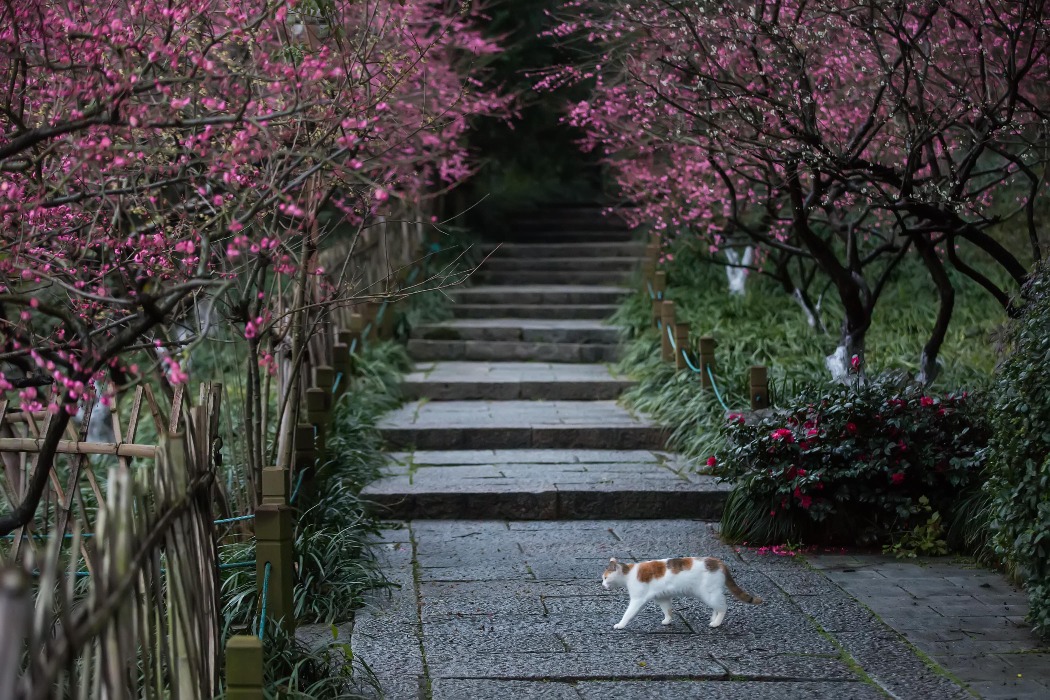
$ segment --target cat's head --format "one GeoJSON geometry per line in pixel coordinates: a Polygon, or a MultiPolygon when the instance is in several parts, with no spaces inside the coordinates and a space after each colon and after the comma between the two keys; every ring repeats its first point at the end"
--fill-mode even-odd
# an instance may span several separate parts
{"type": "Polygon", "coordinates": [[[602,577],[602,582],[603,588],[608,589],[615,586],[621,586],[625,584],[626,576],[630,569],[630,565],[618,562],[616,558],[611,558],[609,563],[603,572],[602,577]]]}

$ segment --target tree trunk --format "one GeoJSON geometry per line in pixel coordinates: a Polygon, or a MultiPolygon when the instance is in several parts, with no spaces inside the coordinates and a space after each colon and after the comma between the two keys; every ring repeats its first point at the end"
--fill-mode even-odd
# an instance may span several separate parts
{"type": "Polygon", "coordinates": [[[750,270],[746,267],[738,267],[738,265],[749,266],[753,260],[754,250],[752,246],[747,246],[742,255],[732,248],[726,248],[725,253],[727,259],[730,264],[725,266],[725,271],[727,278],[729,295],[744,296],[746,289],[746,283],[750,270]]]}
{"type": "Polygon", "coordinates": [[[839,383],[847,382],[853,369],[853,358],[857,357],[858,369],[863,368],[865,339],[868,324],[864,325],[863,329],[858,331],[851,331],[848,321],[844,321],[840,341],[834,352],[826,357],[825,364],[832,376],[832,380],[839,383]]]}
{"type": "MultiPolygon", "coordinates": [[[[938,355],[944,341],[953,314],[955,299],[955,292],[941,260],[933,246],[927,241],[921,241],[917,247],[937,289],[940,303],[935,324],[920,356],[920,370],[916,379],[920,384],[931,384],[939,373],[938,355]]],[[[946,244],[951,245],[950,241],[946,244]]]]}

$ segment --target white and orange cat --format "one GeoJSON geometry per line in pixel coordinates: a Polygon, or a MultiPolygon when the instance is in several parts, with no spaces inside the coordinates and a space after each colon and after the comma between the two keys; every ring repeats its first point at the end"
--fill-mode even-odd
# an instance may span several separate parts
{"type": "Polygon", "coordinates": [[[613,628],[622,630],[637,614],[647,602],[656,601],[664,612],[662,624],[669,625],[672,621],[672,598],[685,596],[698,598],[714,610],[709,626],[713,628],[721,625],[728,609],[724,590],[728,589],[734,596],[745,603],[759,604],[763,602],[761,598],[748,594],[737,585],[724,563],[717,558],[705,557],[685,557],[649,561],[633,564],[620,563],[613,557],[601,576],[603,588],[626,587],[630,596],[630,602],[621,620],[613,628]]]}

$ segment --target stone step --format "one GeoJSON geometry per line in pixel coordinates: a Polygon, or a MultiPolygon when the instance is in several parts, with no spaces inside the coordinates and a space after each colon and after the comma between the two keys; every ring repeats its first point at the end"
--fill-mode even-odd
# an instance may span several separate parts
{"type": "Polygon", "coordinates": [[[610,317],[618,307],[612,304],[573,304],[551,305],[536,304],[508,305],[482,304],[465,304],[461,303],[451,306],[455,318],[473,318],[477,319],[501,317],[510,318],[576,319],[604,319],[610,317]]]}
{"type": "Polygon", "coordinates": [[[609,232],[630,231],[623,219],[603,215],[600,211],[579,211],[577,212],[565,212],[558,215],[550,215],[514,216],[509,221],[509,228],[516,230],[570,230],[577,229],[609,232]]]}
{"type": "Polygon", "coordinates": [[[482,266],[480,273],[476,273],[475,277],[480,283],[490,285],[508,285],[512,286],[549,284],[560,285],[564,284],[593,285],[621,285],[629,282],[633,272],[601,271],[588,270],[584,271],[548,271],[544,270],[522,271],[507,271],[491,270],[486,266],[482,266]]]}
{"type": "Polygon", "coordinates": [[[628,518],[647,519],[675,517],[719,519],[729,487],[718,484],[713,477],[699,475],[669,454],[638,450],[495,450],[420,451],[391,454],[382,477],[365,488],[362,497],[380,506],[384,517],[403,519],[506,519],[523,520],[628,518]]]}
{"type": "Polygon", "coordinates": [[[630,379],[614,375],[606,365],[551,363],[507,362],[434,362],[418,364],[413,372],[405,376],[402,383],[402,393],[407,399],[450,400],[613,400],[634,383],[630,379]]]}
{"type": "Polygon", "coordinates": [[[621,243],[634,241],[636,237],[632,230],[611,230],[583,228],[559,227],[536,225],[537,226],[515,227],[505,232],[504,236],[506,240],[517,243],[597,243],[610,242],[621,243]]]}
{"type": "Polygon", "coordinates": [[[600,257],[611,258],[641,258],[646,250],[643,242],[626,242],[568,243],[529,244],[523,243],[482,244],[480,251],[484,254],[494,254],[494,258],[502,259],[507,258],[569,258],[573,257],[594,258],[600,257]]]}
{"type": "Polygon", "coordinates": [[[519,361],[586,363],[615,362],[619,356],[619,347],[613,344],[598,344],[465,340],[440,340],[410,339],[407,345],[409,355],[416,361],[440,360],[519,361]]]}
{"type": "Polygon", "coordinates": [[[427,450],[483,449],[613,449],[622,450],[663,449],[666,441],[666,430],[647,419],[637,417],[612,401],[513,401],[424,401],[410,402],[386,415],[378,424],[388,446],[397,449],[413,448],[427,450]]]}
{"type": "Polygon", "coordinates": [[[618,329],[595,320],[575,320],[490,318],[486,319],[461,319],[420,325],[412,329],[412,339],[435,340],[479,340],[505,342],[518,341],[537,343],[601,344],[615,345],[618,341],[618,329]]]}
{"type": "Polygon", "coordinates": [[[616,304],[633,290],[622,286],[595,286],[537,284],[533,285],[509,285],[489,286],[483,285],[455,289],[449,293],[459,302],[470,304],[503,304],[512,305],[535,304],[549,305],[562,304],[576,305],[583,304],[616,304]]]}
{"type": "Polygon", "coordinates": [[[640,259],[628,257],[549,257],[531,258],[501,257],[498,253],[482,264],[481,272],[534,271],[602,271],[629,272],[639,267],[640,259]]]}

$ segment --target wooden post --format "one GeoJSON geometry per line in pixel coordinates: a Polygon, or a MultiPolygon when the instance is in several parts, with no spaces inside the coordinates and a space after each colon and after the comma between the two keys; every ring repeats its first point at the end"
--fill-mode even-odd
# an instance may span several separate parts
{"type": "Polygon", "coordinates": [[[376,320],[379,308],[378,304],[371,302],[366,302],[362,307],[362,311],[361,315],[363,319],[362,334],[363,339],[367,342],[371,342],[379,338],[379,334],[377,320],[376,320]],[[369,329],[366,335],[364,331],[364,328],[369,329]]]}
{"type": "Polygon", "coordinates": [[[335,371],[334,367],[321,365],[314,368],[314,385],[326,391],[331,394],[334,383],[335,375],[335,371]]]}
{"type": "Polygon", "coordinates": [[[330,420],[330,407],[331,395],[329,391],[318,387],[311,387],[306,390],[306,401],[307,419],[314,429],[314,450],[317,455],[323,457],[325,453],[327,431],[330,420]]]}
{"type": "Polygon", "coordinates": [[[662,323],[660,328],[661,344],[661,354],[663,361],[670,362],[674,361],[674,352],[672,344],[673,335],[669,335],[669,329],[672,334],[675,323],[675,309],[673,301],[662,301],[661,318],[662,323]]]}
{"type": "Polygon", "coordinates": [[[675,353],[675,365],[677,370],[682,370],[687,368],[687,364],[685,358],[685,353],[688,349],[688,342],[689,328],[688,324],[682,323],[676,323],[673,328],[677,349],[675,353]]]}
{"type": "Polygon", "coordinates": [[[655,297],[652,301],[652,313],[653,325],[655,326],[657,321],[661,319],[663,295],[666,290],[666,273],[662,271],[655,273],[653,287],[655,297]]]}
{"type": "Polygon", "coordinates": [[[750,369],[750,388],[751,406],[752,410],[759,410],[769,408],[768,373],[766,368],[762,366],[752,366],[750,369]]]}
{"type": "Polygon", "coordinates": [[[382,339],[388,339],[393,338],[395,325],[394,323],[395,315],[393,305],[390,301],[377,302],[377,311],[376,324],[378,337],[382,339]]]}
{"type": "Polygon", "coordinates": [[[294,635],[295,626],[293,592],[295,582],[293,565],[294,559],[292,510],[288,505],[261,503],[255,512],[257,587],[261,601],[265,584],[267,619],[279,621],[282,629],[290,635],[294,635]],[[267,562],[271,565],[267,583],[265,571],[267,562]]]}
{"type": "Polygon", "coordinates": [[[297,473],[302,470],[312,471],[315,462],[316,456],[314,445],[314,425],[307,423],[301,423],[296,426],[295,433],[295,447],[294,460],[293,464],[297,473]]]}
{"type": "Polygon", "coordinates": [[[234,635],[227,640],[225,655],[226,683],[226,700],[263,700],[263,649],[261,639],[254,635],[234,635]]]}
{"type": "Polygon", "coordinates": [[[709,390],[712,386],[711,378],[708,372],[708,367],[713,374],[715,370],[715,348],[717,344],[714,338],[710,336],[702,336],[699,342],[699,352],[698,356],[702,387],[709,390]]]}
{"type": "Polygon", "coordinates": [[[287,469],[273,466],[262,469],[262,503],[270,505],[284,505],[288,503],[289,491],[289,473],[287,469]]]}
{"type": "Polygon", "coordinates": [[[350,335],[347,339],[347,345],[352,348],[351,355],[361,353],[363,344],[366,339],[363,334],[364,329],[368,323],[364,315],[360,313],[352,313],[350,316],[350,326],[349,331],[350,335]],[[352,341],[357,340],[356,344],[352,341]]]}
{"type": "Polygon", "coordinates": [[[334,391],[333,404],[344,393],[349,383],[348,379],[352,365],[349,349],[353,334],[349,331],[341,330],[336,333],[337,342],[333,345],[334,371],[338,380],[333,379],[334,391]]]}

